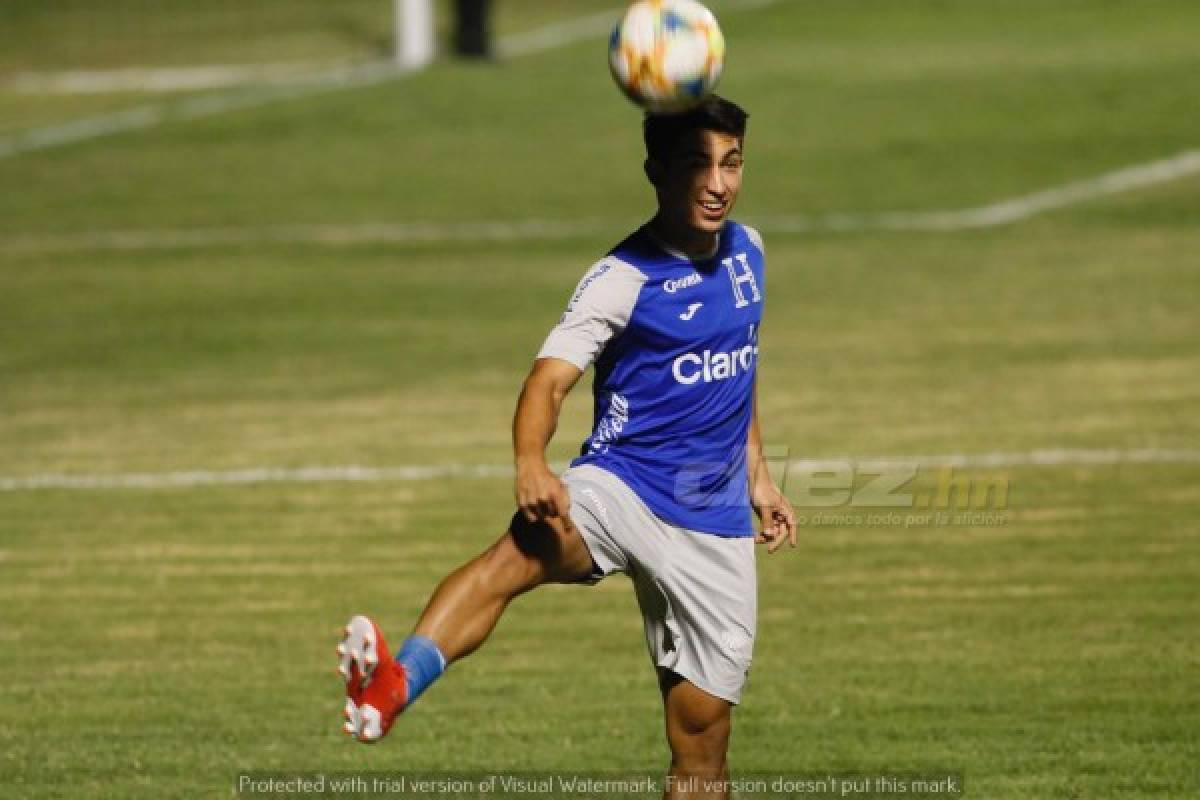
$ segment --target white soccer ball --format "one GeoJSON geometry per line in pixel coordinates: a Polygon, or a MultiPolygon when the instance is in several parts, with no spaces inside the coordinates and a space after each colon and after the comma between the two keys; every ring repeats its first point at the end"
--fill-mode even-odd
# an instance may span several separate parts
{"type": "Polygon", "coordinates": [[[631,5],[613,31],[609,47],[610,70],[617,84],[630,99],[652,113],[674,113],[684,111],[698,104],[714,90],[724,68],[725,41],[714,15],[697,0],[639,0],[631,5]]]}

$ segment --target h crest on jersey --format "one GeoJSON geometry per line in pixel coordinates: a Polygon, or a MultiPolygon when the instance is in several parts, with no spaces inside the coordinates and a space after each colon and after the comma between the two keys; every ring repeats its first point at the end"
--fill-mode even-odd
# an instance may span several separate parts
{"type": "Polygon", "coordinates": [[[733,258],[726,258],[721,261],[726,268],[730,278],[735,299],[735,307],[740,309],[747,306],[752,302],[757,303],[761,302],[761,295],[746,253],[739,253],[733,258]],[[743,284],[748,284],[752,299],[747,299],[743,284]],[[735,265],[735,258],[740,267],[735,265]]]}

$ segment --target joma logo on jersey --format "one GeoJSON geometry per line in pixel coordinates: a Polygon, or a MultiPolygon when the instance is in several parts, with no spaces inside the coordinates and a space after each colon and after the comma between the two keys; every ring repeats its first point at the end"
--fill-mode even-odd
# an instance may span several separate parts
{"type": "Polygon", "coordinates": [[[703,282],[703,277],[697,272],[694,272],[682,278],[665,280],[662,285],[663,290],[669,294],[673,294],[683,289],[689,288],[698,285],[703,282]]]}
{"type": "Polygon", "coordinates": [[[730,278],[735,299],[735,308],[744,308],[752,302],[757,303],[761,302],[761,294],[747,256],[745,253],[738,253],[735,258],[740,265],[740,270],[735,264],[734,258],[726,258],[721,261],[726,268],[730,278]],[[746,287],[751,293],[751,300],[747,299],[745,292],[746,287]]]}
{"type": "Polygon", "coordinates": [[[753,368],[758,352],[758,345],[749,344],[727,352],[704,350],[702,354],[686,353],[676,358],[672,367],[673,376],[678,383],[685,385],[695,384],[699,381],[707,383],[729,379],[748,372],[753,368]]]}

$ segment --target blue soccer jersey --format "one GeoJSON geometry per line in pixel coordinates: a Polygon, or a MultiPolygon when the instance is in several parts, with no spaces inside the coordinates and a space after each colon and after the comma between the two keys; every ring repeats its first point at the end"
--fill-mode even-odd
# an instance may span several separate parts
{"type": "Polygon", "coordinates": [[[659,242],[647,228],[638,230],[594,265],[580,281],[558,325],[551,332],[537,356],[563,359],[584,370],[594,362],[594,428],[573,465],[592,464],[616,474],[664,521],[692,530],[730,537],[753,536],[747,485],[746,444],[753,411],[753,390],[758,354],[758,332],[765,294],[762,238],[752,229],[728,220],[720,233],[717,251],[709,258],[693,260],[659,242]]]}

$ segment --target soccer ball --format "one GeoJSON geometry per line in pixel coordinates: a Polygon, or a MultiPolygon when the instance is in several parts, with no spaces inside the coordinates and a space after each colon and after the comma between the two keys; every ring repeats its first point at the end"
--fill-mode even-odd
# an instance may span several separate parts
{"type": "Polygon", "coordinates": [[[630,99],[652,113],[675,113],[684,111],[698,104],[713,90],[721,75],[724,63],[725,43],[715,16],[696,0],[639,0],[631,5],[613,31],[609,47],[610,70],[617,84],[630,99]]]}

